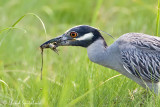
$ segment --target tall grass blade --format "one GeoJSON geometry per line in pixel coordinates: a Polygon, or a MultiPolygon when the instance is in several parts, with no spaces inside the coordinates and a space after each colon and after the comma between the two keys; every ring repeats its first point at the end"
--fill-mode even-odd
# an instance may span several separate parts
{"type": "Polygon", "coordinates": [[[0,34],[4,32],[5,31],[12,29],[16,29],[24,31],[24,33],[28,32],[26,30],[22,28],[12,27],[7,27],[9,28],[5,28],[0,30],[0,34]]]}
{"type": "Polygon", "coordinates": [[[19,23],[24,17],[30,15],[34,16],[39,20],[42,25],[43,28],[45,32],[45,34],[47,34],[45,25],[41,18],[37,15],[33,13],[28,13],[24,15],[17,20],[11,27],[13,27],[19,23]]]}
{"type": "Polygon", "coordinates": [[[119,74],[117,75],[116,75],[106,80],[95,87],[89,90],[85,93],[77,98],[71,101],[68,105],[69,106],[73,106],[77,103],[87,95],[91,92],[98,88],[110,80],[120,76],[123,74],[119,74]]]}
{"type": "MultiPolygon", "coordinates": [[[[28,13],[22,16],[15,22],[13,23],[15,24],[10,25],[12,26],[1,30],[0,29],[0,33],[5,32],[3,31],[9,30],[5,36],[0,40],[0,47],[1,45],[7,36],[8,32],[12,29],[17,27],[14,27],[26,16],[31,15],[36,17],[40,22],[41,23],[45,33],[45,34],[47,38],[47,34],[45,25],[41,18],[37,15],[33,13],[28,13]]],[[[17,28],[20,29],[22,28],[17,28]]]]}
{"type": "Polygon", "coordinates": [[[8,87],[8,85],[5,81],[1,80],[0,81],[0,82],[4,84],[8,87]]]}
{"type": "Polygon", "coordinates": [[[13,27],[23,19],[26,15],[26,14],[22,16],[10,27],[13,27]]]}
{"type": "MultiPolygon", "coordinates": [[[[44,107],[48,107],[48,101],[49,103],[48,98],[48,82],[46,78],[44,78],[42,82],[43,86],[42,88],[43,92],[43,96],[41,100],[42,104],[44,107]]],[[[44,77],[47,77],[47,72],[45,67],[44,70],[44,77]]]]}
{"type": "Polygon", "coordinates": [[[100,8],[103,2],[103,0],[97,0],[97,3],[95,4],[97,4],[94,12],[93,13],[93,17],[91,23],[91,25],[94,25],[97,19],[100,8]]]}
{"type": "Polygon", "coordinates": [[[34,16],[40,21],[45,32],[46,37],[47,37],[47,33],[45,25],[41,18],[37,15],[33,13],[27,13],[27,15],[33,15],[34,16]]]}
{"type": "Polygon", "coordinates": [[[156,29],[156,36],[159,36],[159,15],[160,9],[159,4],[159,0],[158,1],[157,14],[156,29]]]}

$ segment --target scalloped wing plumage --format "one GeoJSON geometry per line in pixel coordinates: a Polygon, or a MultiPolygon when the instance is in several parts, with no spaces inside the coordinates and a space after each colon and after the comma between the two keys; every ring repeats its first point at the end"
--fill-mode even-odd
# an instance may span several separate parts
{"type": "Polygon", "coordinates": [[[123,35],[119,40],[120,48],[120,49],[123,65],[126,70],[130,73],[139,78],[143,79],[144,81],[153,82],[159,82],[160,76],[160,38],[139,33],[131,33],[123,35]]]}

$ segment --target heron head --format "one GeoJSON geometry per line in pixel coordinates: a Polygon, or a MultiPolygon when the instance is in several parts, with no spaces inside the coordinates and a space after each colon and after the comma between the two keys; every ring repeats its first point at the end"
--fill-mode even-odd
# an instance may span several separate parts
{"type": "Polygon", "coordinates": [[[49,48],[47,44],[51,44],[49,43],[56,45],[57,47],[60,46],[79,46],[87,48],[90,44],[95,43],[93,42],[100,38],[103,38],[100,33],[99,30],[93,27],[86,25],[80,25],[75,27],[74,27],[68,30],[63,34],[62,35],[52,39],[44,43],[39,47],[44,48],[49,48]]]}

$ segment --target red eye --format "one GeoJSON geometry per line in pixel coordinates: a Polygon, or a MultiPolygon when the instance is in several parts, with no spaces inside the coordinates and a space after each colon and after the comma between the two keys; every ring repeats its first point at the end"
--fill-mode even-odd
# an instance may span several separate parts
{"type": "Polygon", "coordinates": [[[72,32],[71,31],[70,36],[74,38],[77,37],[78,34],[76,32],[72,32]]]}

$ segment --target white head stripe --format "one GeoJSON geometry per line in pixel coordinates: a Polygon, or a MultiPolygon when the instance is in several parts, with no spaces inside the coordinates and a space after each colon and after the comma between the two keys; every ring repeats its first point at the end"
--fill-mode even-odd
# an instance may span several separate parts
{"type": "Polygon", "coordinates": [[[77,40],[88,40],[92,39],[94,35],[92,34],[94,33],[88,33],[78,38],[74,38],[77,40]]]}

